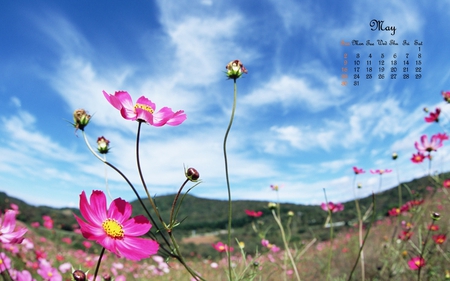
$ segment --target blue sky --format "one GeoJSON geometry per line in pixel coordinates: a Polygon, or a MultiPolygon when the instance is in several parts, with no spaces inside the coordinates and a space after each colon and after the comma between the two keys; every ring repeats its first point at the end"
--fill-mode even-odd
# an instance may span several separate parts
{"type": "MultiPolygon", "coordinates": [[[[143,127],[141,139],[142,166],[152,195],[163,195],[175,192],[184,180],[183,165],[195,167],[204,181],[191,192],[197,196],[225,200],[227,195],[222,149],[222,142],[231,111],[234,84],[224,77],[225,64],[239,58],[250,72],[238,81],[238,101],[235,120],[228,141],[232,199],[276,200],[276,196],[269,186],[274,183],[282,186],[279,192],[280,201],[307,204],[319,204],[324,201],[324,187],[329,201],[348,201],[354,198],[352,166],[364,168],[367,172],[356,179],[364,187],[355,194],[363,197],[379,189],[379,177],[368,173],[370,169],[394,169],[394,173],[383,175],[382,190],[394,186],[399,182],[422,176],[427,172],[427,165],[412,165],[410,158],[421,135],[442,132],[438,124],[425,124],[423,108],[443,107],[441,123],[445,126],[450,113],[439,92],[450,89],[450,35],[449,31],[450,2],[440,0],[431,5],[426,1],[178,1],[174,2],[137,0],[132,3],[124,1],[30,1],[26,4],[13,1],[3,2],[0,14],[0,178],[0,190],[34,204],[60,207],[77,205],[81,190],[105,189],[105,167],[87,151],[80,133],[76,136],[68,123],[75,109],[84,108],[94,117],[86,130],[92,145],[102,135],[111,140],[112,150],[107,159],[119,168],[142,190],[136,170],[134,149],[137,123],[125,120],[103,97],[102,91],[128,90],[134,100],[143,95],[155,102],[158,108],[165,106],[185,110],[188,119],[178,127],[143,127]],[[348,86],[341,86],[345,53],[349,54],[350,70],[357,52],[366,57],[372,52],[374,69],[378,68],[378,57],[384,52],[389,63],[397,53],[399,65],[407,52],[417,56],[418,46],[342,46],[341,40],[401,40],[422,41],[422,78],[411,79],[367,79],[361,76],[359,86],[351,85],[354,73],[349,71],[348,86]],[[384,26],[396,26],[396,32],[372,31],[369,24],[372,19],[384,20],[384,26]],[[391,159],[392,151],[400,155],[395,164],[391,159]]],[[[132,200],[136,199],[126,183],[111,170],[107,174],[111,196],[132,200]]],[[[444,146],[433,159],[433,170],[449,171],[448,149],[444,146]]]]}

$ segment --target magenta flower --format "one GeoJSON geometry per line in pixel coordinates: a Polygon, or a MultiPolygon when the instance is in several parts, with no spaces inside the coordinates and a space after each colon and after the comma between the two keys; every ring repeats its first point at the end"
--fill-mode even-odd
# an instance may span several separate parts
{"type": "Polygon", "coordinates": [[[254,217],[258,217],[262,216],[263,212],[262,211],[246,210],[245,209],[245,213],[249,216],[254,217]]]}
{"type": "Polygon", "coordinates": [[[422,267],[425,266],[425,260],[421,257],[417,256],[408,261],[408,266],[413,270],[417,270],[422,267]]]}
{"type": "Polygon", "coordinates": [[[28,228],[18,228],[15,232],[16,224],[16,219],[17,211],[11,210],[6,210],[5,214],[4,214],[3,218],[0,218],[0,242],[6,244],[19,244],[24,240],[23,235],[27,232],[28,228]]]}
{"type": "Polygon", "coordinates": [[[441,110],[440,108],[436,108],[435,112],[430,112],[430,115],[427,117],[425,117],[425,121],[429,123],[434,122],[439,122],[439,117],[441,110]]]}
{"type": "Polygon", "coordinates": [[[381,169],[373,170],[371,168],[370,172],[373,174],[379,174],[381,175],[385,173],[389,173],[393,171],[390,169],[383,169],[385,170],[381,169]]]}
{"type": "Polygon", "coordinates": [[[219,252],[226,252],[235,250],[231,246],[229,251],[228,245],[227,245],[222,242],[218,242],[214,244],[212,244],[212,245],[215,250],[219,252]]]}
{"type": "Polygon", "coordinates": [[[448,140],[448,136],[444,133],[445,134],[438,133],[440,134],[433,135],[430,139],[430,141],[428,141],[428,137],[426,135],[422,135],[421,138],[421,143],[415,142],[415,146],[418,151],[421,152],[427,152],[438,151],[436,150],[443,146],[443,142],[444,140],[448,140]]]}
{"type": "Polygon", "coordinates": [[[131,204],[120,198],[113,200],[107,210],[106,204],[106,195],[101,191],[93,191],[90,197],[90,202],[88,202],[84,190],[80,195],[80,211],[86,222],[75,215],[80,227],[82,234],[86,239],[95,241],[99,244],[119,257],[124,257],[133,260],[140,260],[149,256],[157,253],[159,247],[158,243],[152,240],[137,237],[145,234],[151,229],[151,224],[145,216],[141,215],[131,218],[132,210],[131,204]]]}
{"type": "Polygon", "coordinates": [[[182,109],[174,113],[170,108],[164,107],[157,112],[155,112],[155,104],[142,95],[134,106],[131,97],[126,91],[116,91],[114,95],[111,95],[103,91],[103,93],[108,102],[121,112],[122,117],[125,119],[134,121],[136,120],[143,121],[151,125],[159,127],[167,124],[168,125],[175,126],[180,124],[186,119],[186,115],[182,109]]]}
{"type": "Polygon", "coordinates": [[[333,202],[328,202],[328,204],[324,203],[321,204],[321,208],[325,211],[330,211],[334,213],[336,212],[343,211],[344,209],[344,205],[342,203],[338,203],[334,204],[333,202]]]}
{"type": "Polygon", "coordinates": [[[354,167],[353,168],[355,174],[361,174],[366,172],[361,168],[357,168],[356,166],[354,167]]]}

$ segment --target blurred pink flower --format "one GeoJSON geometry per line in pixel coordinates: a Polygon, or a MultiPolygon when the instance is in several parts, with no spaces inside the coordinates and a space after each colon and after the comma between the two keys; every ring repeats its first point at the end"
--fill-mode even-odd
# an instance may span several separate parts
{"type": "Polygon", "coordinates": [[[230,247],[230,249],[228,249],[228,245],[224,244],[225,243],[218,241],[220,242],[218,242],[214,244],[212,244],[213,247],[216,251],[221,252],[225,252],[229,251],[230,252],[234,250],[233,247],[230,247]]]}
{"type": "Polygon", "coordinates": [[[104,91],[103,93],[108,102],[121,112],[122,118],[133,121],[138,120],[143,121],[151,125],[159,127],[159,126],[168,125],[175,126],[180,124],[186,120],[186,115],[182,109],[174,113],[170,108],[164,107],[155,113],[155,104],[150,100],[143,96],[140,97],[135,105],[133,105],[132,99],[128,92],[124,91],[116,91],[114,95],[111,95],[104,91]]]}
{"type": "Polygon", "coordinates": [[[262,211],[246,210],[245,209],[245,213],[249,216],[254,217],[258,217],[262,216],[263,212],[262,211]]]}
{"type": "Polygon", "coordinates": [[[42,217],[44,222],[43,221],[43,226],[48,229],[53,229],[53,221],[51,217],[47,215],[45,215],[42,217]]]}
{"type": "Polygon", "coordinates": [[[83,241],[82,243],[85,248],[88,249],[92,247],[92,243],[88,241],[83,241]]]}
{"type": "Polygon", "coordinates": [[[355,165],[353,168],[355,174],[361,174],[366,172],[361,168],[357,168],[355,165]]]}
{"type": "Polygon", "coordinates": [[[40,227],[40,223],[38,222],[32,222],[31,225],[31,227],[36,228],[40,227]]]}
{"type": "Polygon", "coordinates": [[[418,256],[413,258],[408,261],[408,266],[413,270],[417,270],[422,267],[425,266],[425,260],[421,257],[418,256]]]}
{"type": "Polygon", "coordinates": [[[388,215],[391,216],[398,216],[401,212],[400,208],[392,208],[392,209],[388,211],[388,215]]]}
{"type": "Polygon", "coordinates": [[[7,270],[11,269],[11,261],[10,259],[5,253],[1,252],[0,255],[0,272],[3,272],[7,270]]]}
{"type": "Polygon", "coordinates": [[[24,238],[23,237],[25,233],[26,233],[28,229],[26,228],[18,228],[15,232],[16,224],[16,218],[17,212],[13,210],[6,210],[6,211],[1,219],[0,217],[0,242],[5,244],[9,243],[13,244],[20,243],[22,242],[24,238]]]}
{"type": "Polygon", "coordinates": [[[425,121],[429,123],[434,122],[439,122],[439,117],[441,110],[440,108],[436,108],[435,112],[430,112],[430,115],[427,117],[425,117],[425,121]]]}
{"type": "Polygon", "coordinates": [[[443,181],[443,187],[446,188],[450,188],[450,179],[447,179],[443,181]]]}
{"type": "Polygon", "coordinates": [[[344,209],[344,205],[341,203],[336,203],[336,204],[332,202],[328,202],[328,204],[324,203],[321,204],[321,208],[325,211],[330,211],[334,213],[336,212],[343,211],[344,209]]]}
{"type": "Polygon", "coordinates": [[[72,239],[69,237],[64,237],[60,240],[63,242],[69,245],[72,243],[72,239]]]}
{"type": "Polygon", "coordinates": [[[443,142],[444,140],[448,140],[448,136],[444,133],[445,134],[438,133],[440,134],[433,135],[430,139],[430,141],[428,141],[428,137],[426,135],[422,135],[420,140],[422,141],[420,143],[415,141],[415,146],[418,151],[421,152],[427,152],[438,151],[436,150],[443,146],[443,142]]]}
{"type": "Polygon", "coordinates": [[[432,238],[436,244],[442,244],[444,243],[446,239],[446,235],[444,234],[436,234],[438,235],[433,235],[432,238]]]}
{"type": "Polygon", "coordinates": [[[281,186],[277,185],[270,185],[270,188],[274,191],[278,191],[281,186]]]}
{"type": "Polygon", "coordinates": [[[373,174],[379,174],[381,175],[385,173],[389,173],[393,171],[390,169],[383,169],[385,170],[381,169],[373,170],[371,168],[370,172],[373,174]]]}
{"type": "Polygon", "coordinates": [[[447,103],[450,103],[450,91],[442,91],[442,95],[444,99],[447,103]]]}
{"type": "Polygon", "coordinates": [[[63,280],[61,275],[56,268],[53,268],[50,263],[46,260],[42,258],[39,262],[39,268],[37,269],[37,273],[44,279],[42,280],[51,281],[61,281],[63,280]]]}
{"type": "Polygon", "coordinates": [[[131,204],[120,198],[113,200],[110,205],[109,209],[107,209],[106,202],[106,195],[101,191],[93,191],[90,197],[89,203],[84,190],[80,195],[80,211],[86,222],[77,216],[75,217],[79,224],[83,235],[86,239],[95,241],[108,250],[120,257],[124,257],[133,260],[140,260],[149,256],[157,253],[159,246],[157,242],[149,239],[145,239],[136,237],[146,234],[152,226],[146,217],[141,214],[131,219],[132,209],[131,204]]]}

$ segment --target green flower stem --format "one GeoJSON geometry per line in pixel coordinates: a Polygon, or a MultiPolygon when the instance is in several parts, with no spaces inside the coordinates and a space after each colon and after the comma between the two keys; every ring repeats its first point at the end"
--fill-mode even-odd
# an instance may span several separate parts
{"type": "Polygon", "coordinates": [[[94,276],[93,280],[96,280],[101,263],[101,261],[105,251],[105,249],[103,246],[102,249],[98,259],[94,274],[94,276]]]}
{"type": "Polygon", "coordinates": [[[371,203],[372,211],[372,219],[366,231],[366,233],[364,237],[362,245],[360,246],[359,253],[356,260],[354,265],[349,275],[348,281],[350,281],[358,263],[360,255],[367,240],[370,230],[372,226],[375,221],[376,217],[376,213],[375,196],[376,195],[372,194],[372,205],[371,203]]]}
{"type": "Polygon", "coordinates": [[[287,243],[286,236],[283,226],[280,219],[275,212],[276,211],[272,209],[272,213],[275,220],[277,224],[280,229],[281,235],[283,242],[285,250],[285,252],[288,256],[296,276],[296,279],[299,281],[301,280],[296,266],[295,261],[289,248],[288,241],[287,243]]]}
{"type": "MultiPolygon", "coordinates": [[[[228,239],[227,243],[230,250],[231,248],[231,239],[232,217],[232,212],[231,191],[229,177],[228,164],[226,146],[227,139],[233,122],[235,112],[237,96],[237,90],[236,77],[234,80],[234,96],[231,117],[224,137],[223,146],[224,157],[225,169],[226,179],[228,194],[228,239]]],[[[229,274],[229,280],[231,281],[233,280],[232,276],[232,272],[231,257],[230,253],[227,251],[228,268],[229,274]]]]}
{"type": "MultiPolygon", "coordinates": [[[[131,182],[120,170],[110,163],[108,162],[95,152],[88,142],[87,137],[83,129],[82,133],[86,144],[91,153],[101,161],[113,169],[119,174],[121,175],[131,188],[147,215],[150,219],[152,221],[153,225],[157,230],[158,233],[160,233],[163,239],[166,243],[168,245],[170,245],[168,240],[166,238],[161,232],[158,226],[152,216],[151,216],[142,199],[135,188],[131,182]]],[[[170,255],[171,252],[163,247],[160,248],[170,255]]],[[[151,237],[157,241],[157,240],[156,236],[152,233],[150,231],[151,237]]]]}
{"type": "Polygon", "coordinates": [[[332,212],[329,207],[327,198],[326,191],[327,190],[323,189],[324,193],[325,201],[328,211],[328,216],[324,226],[326,226],[327,223],[329,223],[330,227],[330,244],[328,262],[327,275],[327,279],[325,280],[329,280],[330,276],[331,268],[331,263],[333,248],[332,250],[333,244],[333,227],[332,216],[332,212]]]}
{"type": "MultiPolygon", "coordinates": [[[[352,185],[352,189],[354,190],[355,204],[357,212],[358,220],[359,246],[361,248],[363,243],[362,235],[363,221],[362,217],[358,198],[356,196],[355,190],[356,174],[355,174],[352,185]]],[[[364,253],[362,249],[361,250],[360,253],[361,265],[361,280],[364,281],[365,279],[365,270],[364,253]]]]}
{"type": "Polygon", "coordinates": [[[186,179],[185,181],[180,188],[174,199],[171,210],[170,214],[169,225],[173,227],[173,226],[175,223],[174,218],[174,214],[176,203],[180,195],[182,190],[186,184],[189,180],[190,179],[186,179]]]}
{"type": "Polygon", "coordinates": [[[149,192],[145,181],[143,175],[140,163],[139,149],[140,137],[140,131],[143,121],[138,120],[138,126],[136,140],[136,155],[137,167],[140,179],[147,196],[152,207],[159,219],[164,226],[164,222],[160,214],[158,209],[153,200],[149,192]]]}

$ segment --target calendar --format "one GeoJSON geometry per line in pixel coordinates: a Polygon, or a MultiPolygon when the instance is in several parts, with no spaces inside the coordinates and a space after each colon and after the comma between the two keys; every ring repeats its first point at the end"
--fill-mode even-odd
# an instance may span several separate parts
{"type": "Polygon", "coordinates": [[[341,82],[341,86],[348,86],[357,87],[375,80],[381,81],[388,80],[411,80],[416,81],[422,79],[423,75],[423,56],[422,54],[424,43],[420,38],[399,38],[396,35],[397,27],[386,25],[383,20],[372,19],[368,25],[368,30],[376,33],[368,33],[370,38],[350,38],[342,39],[339,43],[342,47],[343,51],[342,56],[342,64],[340,72],[341,82]]]}

